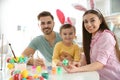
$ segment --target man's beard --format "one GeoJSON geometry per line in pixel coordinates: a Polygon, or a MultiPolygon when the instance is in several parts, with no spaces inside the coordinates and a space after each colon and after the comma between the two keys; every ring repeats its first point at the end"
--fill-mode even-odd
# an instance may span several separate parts
{"type": "Polygon", "coordinates": [[[44,34],[47,35],[51,34],[53,30],[54,29],[48,28],[44,28],[43,31],[44,34]]]}

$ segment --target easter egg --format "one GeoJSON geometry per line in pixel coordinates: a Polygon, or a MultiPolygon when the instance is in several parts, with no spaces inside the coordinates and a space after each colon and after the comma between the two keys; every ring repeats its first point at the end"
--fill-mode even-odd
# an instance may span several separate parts
{"type": "Polygon", "coordinates": [[[23,70],[21,73],[21,74],[23,78],[27,78],[28,76],[28,71],[27,70],[23,70]]]}
{"type": "Polygon", "coordinates": [[[10,62],[11,63],[15,63],[14,59],[10,59],[9,63],[10,62]]]}
{"type": "Polygon", "coordinates": [[[35,79],[38,78],[38,74],[34,74],[33,76],[35,79]]]}
{"type": "Polygon", "coordinates": [[[28,76],[27,79],[29,80],[33,80],[35,79],[31,76],[28,76]]]}
{"type": "Polygon", "coordinates": [[[38,73],[41,72],[42,68],[41,70],[41,66],[37,66],[36,70],[37,70],[38,73]]]}
{"type": "Polygon", "coordinates": [[[40,80],[44,80],[44,77],[40,76],[40,80]]]}
{"type": "Polygon", "coordinates": [[[19,61],[19,57],[17,57],[13,59],[15,60],[13,61],[18,62],[19,61]]]}
{"type": "Polygon", "coordinates": [[[52,67],[52,74],[56,74],[56,67],[52,67]]]}
{"type": "Polygon", "coordinates": [[[48,79],[49,75],[48,73],[42,73],[42,77],[45,77],[43,78],[48,79]]]}
{"type": "Polygon", "coordinates": [[[19,74],[15,74],[13,78],[15,79],[13,80],[19,80],[19,74]]]}
{"type": "Polygon", "coordinates": [[[9,80],[14,80],[13,77],[10,77],[9,80]]]}
{"type": "Polygon", "coordinates": [[[8,70],[9,69],[13,69],[14,67],[14,65],[10,63],[7,65],[8,70]]]}
{"type": "Polygon", "coordinates": [[[64,66],[67,66],[69,62],[67,59],[64,59],[62,63],[63,63],[64,66]]]}
{"type": "Polygon", "coordinates": [[[7,60],[8,64],[10,62],[10,58],[8,58],[7,60]]]}

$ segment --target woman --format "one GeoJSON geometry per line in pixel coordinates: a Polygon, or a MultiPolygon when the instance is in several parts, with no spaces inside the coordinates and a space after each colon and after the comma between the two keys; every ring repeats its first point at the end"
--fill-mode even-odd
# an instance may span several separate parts
{"type": "Polygon", "coordinates": [[[93,71],[98,71],[98,72],[100,76],[100,80],[119,80],[120,72],[120,53],[117,41],[115,36],[109,29],[102,14],[97,10],[89,10],[85,12],[83,16],[83,48],[85,56],[84,65],[80,67],[76,67],[72,65],[73,66],[65,67],[64,67],[66,71],[70,73],[74,72],[78,72],[93,71]],[[86,60],[86,65],[85,63],[86,60]]]}

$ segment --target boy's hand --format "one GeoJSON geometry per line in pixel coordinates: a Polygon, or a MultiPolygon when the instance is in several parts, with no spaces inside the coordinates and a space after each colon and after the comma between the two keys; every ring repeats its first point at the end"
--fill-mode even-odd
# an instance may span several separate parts
{"type": "Polygon", "coordinates": [[[62,52],[59,57],[60,57],[60,59],[62,62],[65,58],[66,59],[70,61],[73,61],[73,57],[68,53],[66,52],[62,52]]]}

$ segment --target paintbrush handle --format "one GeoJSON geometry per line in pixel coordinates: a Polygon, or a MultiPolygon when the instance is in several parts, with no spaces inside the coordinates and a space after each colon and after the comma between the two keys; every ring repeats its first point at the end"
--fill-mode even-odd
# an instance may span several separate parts
{"type": "Polygon", "coordinates": [[[13,54],[14,58],[16,58],[15,54],[12,48],[10,42],[9,44],[10,48],[13,54]]]}

